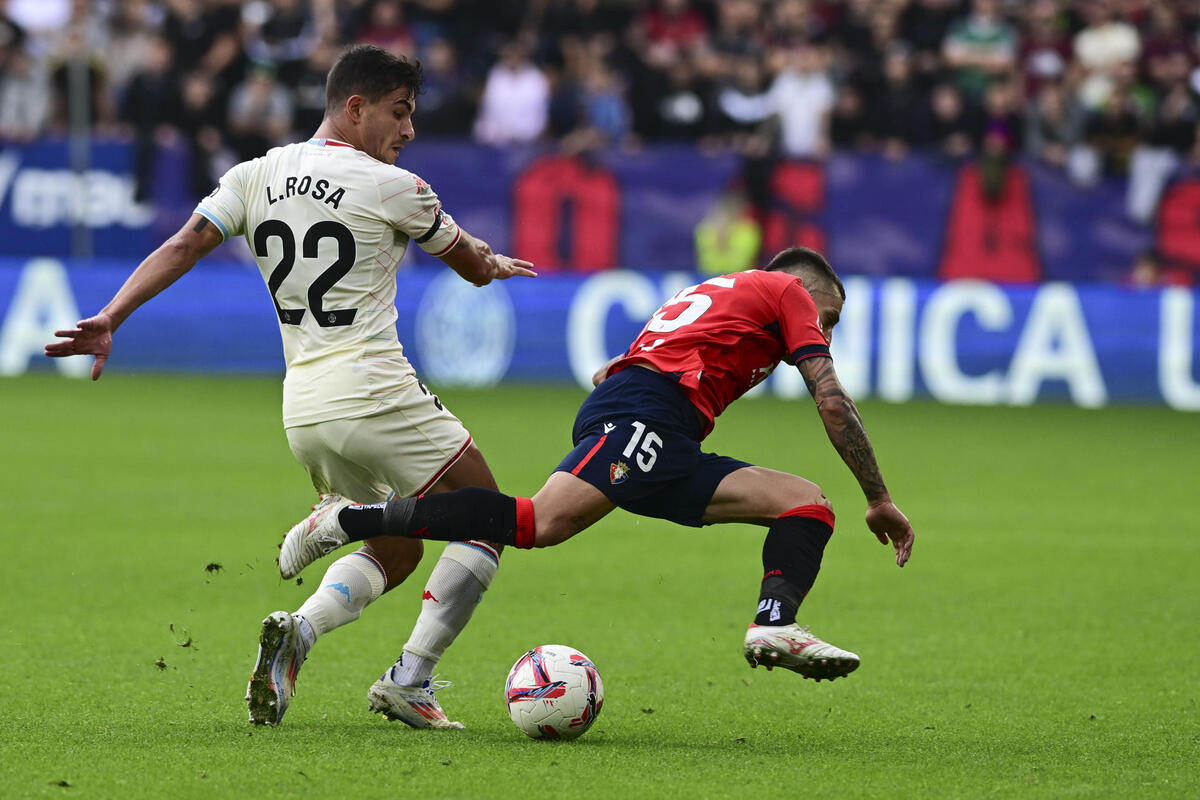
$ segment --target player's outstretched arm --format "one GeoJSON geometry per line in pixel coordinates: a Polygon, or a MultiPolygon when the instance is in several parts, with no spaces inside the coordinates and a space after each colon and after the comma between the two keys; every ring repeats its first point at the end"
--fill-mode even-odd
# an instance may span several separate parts
{"type": "Polygon", "coordinates": [[[500,254],[495,254],[487,243],[470,235],[464,230],[459,240],[451,250],[441,257],[444,262],[458,273],[461,277],[477,286],[485,286],[493,280],[501,280],[515,276],[536,277],[537,273],[532,270],[533,263],[500,254]]]}
{"type": "Polygon", "coordinates": [[[219,230],[200,214],[193,214],[188,223],[145,259],[132,274],[110,302],[95,316],[78,322],[74,329],[56,331],[54,335],[60,339],[45,346],[45,356],[62,357],[76,355],[95,355],[91,378],[97,380],[111,351],[113,333],[137,308],[169,286],[194,266],[196,262],[223,241],[219,230]]]}
{"type": "Polygon", "coordinates": [[[816,404],[830,440],[858,481],[868,501],[866,516],[867,526],[882,544],[891,542],[895,550],[897,564],[902,567],[910,557],[914,536],[910,523],[892,501],[883,479],[860,416],[852,399],[838,380],[831,357],[812,357],[802,361],[797,365],[816,404]]]}

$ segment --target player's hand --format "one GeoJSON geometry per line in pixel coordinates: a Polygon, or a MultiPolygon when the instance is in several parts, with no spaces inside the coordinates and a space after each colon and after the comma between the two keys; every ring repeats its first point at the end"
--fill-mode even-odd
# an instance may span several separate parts
{"type": "Polygon", "coordinates": [[[47,344],[44,349],[45,355],[51,357],[63,357],[77,355],[94,355],[95,359],[91,372],[91,380],[98,380],[103,370],[104,365],[111,351],[113,327],[111,318],[105,313],[79,321],[74,329],[56,331],[55,335],[61,340],[47,344]]]}
{"type": "Polygon", "coordinates": [[[496,270],[494,279],[506,279],[514,276],[537,277],[537,273],[532,270],[533,264],[528,261],[513,258],[500,254],[495,254],[496,270]]]}
{"type": "Polygon", "coordinates": [[[907,517],[889,500],[870,503],[865,516],[866,524],[880,542],[886,545],[890,541],[894,547],[897,565],[903,567],[910,557],[915,535],[907,517]]]}

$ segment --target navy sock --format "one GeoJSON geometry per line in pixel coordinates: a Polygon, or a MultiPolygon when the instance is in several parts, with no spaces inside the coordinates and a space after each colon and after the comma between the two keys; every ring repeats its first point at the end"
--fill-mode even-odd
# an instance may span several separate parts
{"type": "Polygon", "coordinates": [[[532,502],[527,498],[516,498],[483,488],[469,487],[449,492],[437,493],[416,498],[396,497],[383,504],[368,506],[348,506],[339,513],[339,522],[352,541],[382,535],[448,541],[476,539],[527,548],[533,546],[533,517],[532,502]]]}
{"type": "Polygon", "coordinates": [[[338,514],[338,521],[341,528],[349,535],[349,541],[359,541],[380,535],[383,528],[383,517],[386,503],[379,503],[370,505],[353,505],[343,508],[338,514]]]}
{"type": "Polygon", "coordinates": [[[794,509],[778,519],[770,526],[764,543],[762,558],[764,573],[755,623],[759,625],[781,626],[794,623],[798,608],[814,583],[819,571],[824,549],[832,534],[834,517],[831,511],[824,505],[810,505],[794,509]]]}

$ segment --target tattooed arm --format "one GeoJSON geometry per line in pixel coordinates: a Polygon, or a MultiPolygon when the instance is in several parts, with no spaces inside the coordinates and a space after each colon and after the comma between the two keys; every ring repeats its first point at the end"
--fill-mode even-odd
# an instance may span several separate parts
{"type": "Polygon", "coordinates": [[[882,477],[872,448],[855,404],[838,379],[830,357],[812,357],[800,361],[797,365],[816,404],[830,440],[859,483],[868,501],[866,516],[867,525],[881,543],[886,544],[891,541],[895,549],[897,564],[902,567],[910,555],[914,536],[912,528],[907,519],[893,503],[882,477]]]}

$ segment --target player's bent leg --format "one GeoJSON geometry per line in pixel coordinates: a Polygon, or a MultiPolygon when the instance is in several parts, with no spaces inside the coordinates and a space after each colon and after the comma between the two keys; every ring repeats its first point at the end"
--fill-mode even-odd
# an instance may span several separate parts
{"type": "MultiPolygon", "coordinates": [[[[368,689],[368,702],[371,711],[416,728],[462,728],[461,723],[449,721],[434,692],[448,687],[450,682],[434,680],[433,672],[445,651],[464,629],[495,576],[502,546],[491,542],[473,540],[448,543],[429,577],[422,595],[422,608],[400,658],[368,689]]],[[[474,487],[497,490],[496,482],[481,452],[473,443],[426,493],[434,495],[461,488],[474,487]]]]}
{"type": "Polygon", "coordinates": [[[752,465],[735,471],[724,477],[705,512],[704,522],[749,522],[768,526],[762,558],[764,572],[755,620],[748,628],[743,644],[743,653],[750,666],[782,667],[818,681],[843,677],[859,667],[860,657],[819,639],[795,621],[796,613],[815,581],[827,543],[832,534],[835,520],[832,507],[817,485],[804,478],[752,465]]]}
{"type": "Polygon", "coordinates": [[[793,508],[809,505],[822,505],[828,508],[833,508],[818,485],[802,477],[758,466],[749,466],[730,472],[719,484],[705,511],[703,522],[707,524],[735,522],[768,525],[793,508]]]}
{"type": "Polygon", "coordinates": [[[373,559],[379,564],[385,577],[385,592],[389,591],[402,583],[416,568],[423,557],[424,545],[422,540],[393,537],[374,537],[365,541],[359,551],[373,559]]]}
{"type": "MultiPolygon", "coordinates": [[[[499,553],[486,541],[467,541],[448,544],[426,588],[421,617],[400,658],[367,692],[371,710],[417,728],[450,728],[463,726],[447,718],[434,693],[449,684],[433,680],[431,670],[445,649],[462,630],[493,577],[499,553]]],[[[501,528],[521,532],[521,539],[537,547],[560,543],[604,516],[614,507],[598,490],[574,476],[557,472],[533,499],[515,498],[474,488],[452,494],[432,495],[420,501],[399,504],[408,516],[402,525],[406,531],[440,525],[457,519],[460,525],[482,532],[486,531],[472,516],[503,520],[501,528]]]]}
{"type": "Polygon", "coordinates": [[[534,547],[546,547],[559,544],[596,523],[616,507],[604,494],[587,482],[567,472],[559,471],[552,474],[544,485],[532,498],[535,529],[534,547]]]}
{"type": "Polygon", "coordinates": [[[307,654],[308,648],[300,634],[298,618],[280,610],[264,618],[260,632],[258,656],[248,685],[246,697],[250,722],[254,724],[276,725],[280,723],[295,692],[295,682],[300,668],[307,654]]]}

